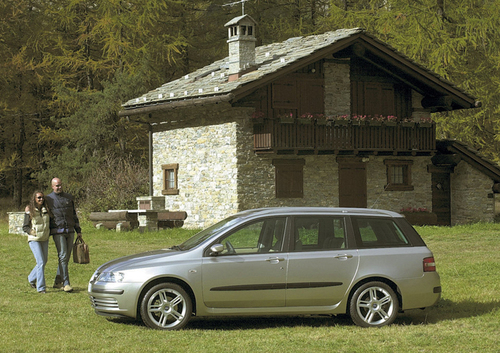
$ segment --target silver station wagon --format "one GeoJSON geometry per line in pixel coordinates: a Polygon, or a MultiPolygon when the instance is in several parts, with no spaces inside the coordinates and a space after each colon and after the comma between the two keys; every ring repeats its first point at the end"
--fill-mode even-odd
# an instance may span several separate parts
{"type": "Polygon", "coordinates": [[[401,311],[432,306],[439,300],[441,291],[440,280],[432,253],[412,226],[399,214],[382,210],[343,208],[301,208],[267,208],[244,211],[228,218],[198,233],[180,245],[170,248],[128,256],[111,261],[99,267],[90,280],[88,291],[92,305],[98,315],[139,318],[150,328],[171,330],[183,328],[192,317],[225,316],[255,316],[348,314],[356,325],[367,327],[377,327],[391,324],[401,311]]]}

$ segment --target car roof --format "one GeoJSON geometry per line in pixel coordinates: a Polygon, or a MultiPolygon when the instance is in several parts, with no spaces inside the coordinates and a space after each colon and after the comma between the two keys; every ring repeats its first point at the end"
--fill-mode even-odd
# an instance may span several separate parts
{"type": "Polygon", "coordinates": [[[378,209],[356,208],[352,208],[344,207],[346,208],[326,207],[271,207],[265,208],[253,209],[239,212],[234,216],[243,217],[267,216],[284,215],[304,215],[313,214],[317,215],[321,214],[328,215],[334,214],[341,215],[352,215],[375,216],[379,216],[403,218],[403,216],[398,213],[390,211],[378,209]]]}

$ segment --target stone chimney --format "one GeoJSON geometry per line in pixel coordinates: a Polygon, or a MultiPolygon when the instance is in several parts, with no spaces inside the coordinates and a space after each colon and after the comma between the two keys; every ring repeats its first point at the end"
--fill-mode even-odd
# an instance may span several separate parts
{"type": "Polygon", "coordinates": [[[253,18],[248,15],[243,15],[233,19],[224,25],[228,28],[229,60],[229,81],[237,80],[240,77],[245,73],[252,70],[255,65],[255,44],[256,40],[255,36],[256,22],[253,18]]]}

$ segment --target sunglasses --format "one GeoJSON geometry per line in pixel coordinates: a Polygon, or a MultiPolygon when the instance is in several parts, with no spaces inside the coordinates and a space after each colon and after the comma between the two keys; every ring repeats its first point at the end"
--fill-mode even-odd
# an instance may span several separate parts
{"type": "Polygon", "coordinates": [[[44,199],[44,197],[42,196],[38,196],[37,199],[44,199]]]}

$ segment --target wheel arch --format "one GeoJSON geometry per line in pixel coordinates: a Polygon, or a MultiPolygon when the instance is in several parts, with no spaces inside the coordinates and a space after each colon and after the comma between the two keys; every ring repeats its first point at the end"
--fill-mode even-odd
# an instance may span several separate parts
{"type": "Polygon", "coordinates": [[[357,289],[363,285],[370,282],[381,282],[387,284],[394,291],[397,296],[398,300],[398,307],[399,305],[398,311],[401,311],[401,308],[403,308],[403,299],[401,295],[400,291],[396,283],[388,278],[374,276],[376,277],[370,277],[364,278],[359,281],[351,288],[346,304],[346,313],[349,313],[350,309],[351,301],[352,297],[357,289]]]}
{"type": "Polygon", "coordinates": [[[192,302],[192,312],[195,316],[196,312],[196,298],[192,289],[188,283],[181,279],[174,277],[158,277],[160,278],[155,278],[148,282],[142,289],[137,299],[136,312],[137,319],[141,319],[140,308],[142,299],[151,288],[158,284],[165,283],[173,283],[178,285],[182,287],[186,292],[189,296],[192,302]]]}

